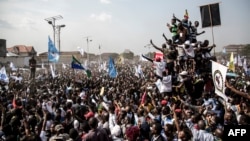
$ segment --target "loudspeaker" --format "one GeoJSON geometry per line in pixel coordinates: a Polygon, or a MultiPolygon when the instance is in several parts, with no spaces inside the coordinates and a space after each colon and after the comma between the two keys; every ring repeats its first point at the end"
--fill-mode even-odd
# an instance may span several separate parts
{"type": "Polygon", "coordinates": [[[6,49],[6,40],[4,39],[0,39],[0,57],[6,57],[7,50],[6,49]]]}

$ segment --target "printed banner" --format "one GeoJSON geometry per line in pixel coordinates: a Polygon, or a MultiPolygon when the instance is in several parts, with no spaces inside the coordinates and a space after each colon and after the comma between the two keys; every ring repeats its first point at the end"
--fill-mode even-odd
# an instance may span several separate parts
{"type": "Polygon", "coordinates": [[[215,88],[215,93],[220,96],[225,100],[227,101],[228,99],[226,95],[225,94],[225,83],[226,79],[227,67],[216,62],[212,61],[212,76],[215,88]]]}

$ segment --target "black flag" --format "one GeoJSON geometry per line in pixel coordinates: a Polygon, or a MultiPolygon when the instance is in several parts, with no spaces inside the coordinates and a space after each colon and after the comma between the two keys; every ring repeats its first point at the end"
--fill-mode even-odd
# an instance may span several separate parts
{"type": "Polygon", "coordinates": [[[212,4],[201,6],[200,5],[201,18],[202,24],[202,28],[214,26],[221,25],[220,15],[219,4],[220,3],[215,3],[217,4],[212,4]]]}

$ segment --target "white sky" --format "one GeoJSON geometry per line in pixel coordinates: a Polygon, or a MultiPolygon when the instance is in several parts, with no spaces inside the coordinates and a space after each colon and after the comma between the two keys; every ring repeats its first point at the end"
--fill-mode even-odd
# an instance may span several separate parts
{"type": "MultiPolygon", "coordinates": [[[[195,19],[201,23],[200,10],[199,6],[213,3],[220,2],[220,6],[221,26],[213,27],[214,41],[217,46],[215,51],[221,51],[224,46],[231,44],[250,44],[250,39],[249,35],[250,31],[249,25],[250,21],[250,0],[222,0],[218,1],[210,0],[0,0],[0,39],[7,39],[7,47],[11,47],[15,45],[22,45],[33,46],[38,53],[46,52],[48,49],[48,35],[53,41],[53,31],[52,26],[45,21],[45,18],[61,15],[63,19],[57,20],[55,25],[60,25],[64,24],[67,26],[61,29],[61,51],[77,51],[78,46],[83,47],[87,52],[87,45],[86,36],[90,36],[91,42],[89,42],[89,52],[99,54],[98,46],[101,45],[101,52],[115,52],[120,53],[127,49],[131,50],[136,54],[145,53],[156,50],[152,48],[150,49],[144,47],[152,39],[154,43],[160,47],[164,42],[163,33],[170,39],[171,35],[165,23],[170,23],[173,13],[182,20],[186,8],[188,11],[190,19],[194,24],[195,19]]],[[[212,32],[211,28],[206,28],[202,29],[200,24],[198,31],[206,30],[205,34],[198,36],[198,40],[208,39],[212,45],[212,32]]]]}

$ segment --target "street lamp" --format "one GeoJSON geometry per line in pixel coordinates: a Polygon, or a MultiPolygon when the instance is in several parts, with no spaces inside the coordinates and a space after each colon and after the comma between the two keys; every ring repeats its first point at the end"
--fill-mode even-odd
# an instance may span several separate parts
{"type": "Polygon", "coordinates": [[[92,36],[85,36],[87,37],[83,37],[86,38],[87,44],[87,61],[89,65],[89,42],[92,42],[92,40],[88,38],[92,36]]]}
{"type": "Polygon", "coordinates": [[[60,40],[60,34],[61,28],[65,27],[67,25],[57,25],[56,28],[57,26],[58,34],[58,43],[59,53],[59,55],[61,50],[61,46],[60,43],[61,45],[60,40]]]}
{"type": "Polygon", "coordinates": [[[59,16],[55,16],[48,18],[44,19],[49,23],[47,24],[51,24],[53,29],[53,35],[54,45],[55,43],[55,34],[56,26],[55,21],[63,18],[61,15],[57,15],[59,16]]]}

